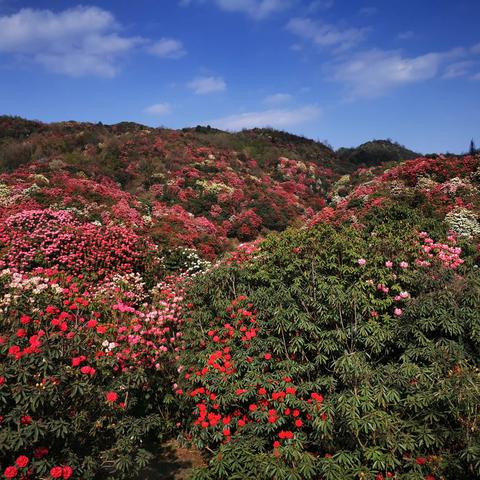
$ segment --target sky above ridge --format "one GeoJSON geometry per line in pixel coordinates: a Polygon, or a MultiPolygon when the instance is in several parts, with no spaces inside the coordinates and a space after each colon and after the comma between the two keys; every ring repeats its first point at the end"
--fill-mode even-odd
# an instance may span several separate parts
{"type": "Polygon", "coordinates": [[[471,137],[480,145],[480,0],[175,0],[43,1],[0,0],[0,113],[47,121],[76,120],[109,123],[133,121],[148,125],[178,128],[200,124],[231,130],[268,126],[327,141],[335,147],[356,145],[375,138],[391,138],[419,152],[448,151],[459,153],[467,150],[471,137]]]}

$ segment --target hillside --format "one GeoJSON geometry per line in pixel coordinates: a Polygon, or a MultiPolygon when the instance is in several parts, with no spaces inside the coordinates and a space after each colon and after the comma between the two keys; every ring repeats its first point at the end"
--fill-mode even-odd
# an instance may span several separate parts
{"type": "Polygon", "coordinates": [[[382,164],[399,162],[419,157],[420,155],[393,141],[389,140],[374,140],[362,144],[354,148],[341,148],[336,151],[338,158],[350,165],[358,167],[372,167],[382,164]]]}
{"type": "Polygon", "coordinates": [[[54,199],[67,208],[84,208],[89,204],[89,217],[97,219],[102,213],[125,225],[131,225],[143,232],[148,231],[166,246],[185,246],[198,248],[207,258],[211,258],[240,242],[251,240],[271,230],[280,230],[321,209],[331,185],[344,173],[351,172],[355,166],[338,159],[330,148],[318,142],[282,132],[264,129],[248,130],[235,134],[202,127],[181,130],[151,129],[141,125],[126,122],[110,126],[98,124],[70,122],[47,124],[10,117],[0,117],[0,165],[4,187],[15,190],[16,202],[2,206],[3,215],[24,209],[27,203],[31,208],[48,206],[54,199]]]}
{"type": "Polygon", "coordinates": [[[357,159],[341,157],[321,143],[271,129],[255,129],[233,134],[205,127],[169,130],[128,123],[109,125],[69,122],[50,124],[0,117],[0,469],[6,478],[95,480],[102,477],[116,480],[189,478],[193,480],[257,479],[480,480],[480,275],[480,155],[434,155],[401,161],[372,156],[357,169],[357,159]]]}

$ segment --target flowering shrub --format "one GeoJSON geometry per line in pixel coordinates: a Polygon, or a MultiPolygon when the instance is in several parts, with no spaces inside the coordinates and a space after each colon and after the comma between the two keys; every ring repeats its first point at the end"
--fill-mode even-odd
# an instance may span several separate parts
{"type": "Polygon", "coordinates": [[[101,228],[92,223],[82,223],[69,211],[44,210],[24,211],[6,218],[0,225],[0,246],[4,251],[0,266],[27,271],[36,267],[55,267],[76,274],[82,273],[100,278],[115,272],[129,273],[142,267],[142,263],[145,259],[147,247],[154,249],[153,245],[128,229],[115,226],[101,228]]]}
{"type": "Polygon", "coordinates": [[[0,156],[8,173],[0,173],[0,476],[17,479],[139,479],[160,442],[179,433],[203,452],[209,466],[194,473],[193,479],[378,480],[472,480],[480,477],[479,402],[480,301],[479,156],[433,156],[386,167],[380,158],[371,158],[373,167],[357,169],[323,145],[285,133],[260,128],[231,135],[207,128],[173,131],[126,124],[108,126],[68,122],[52,126],[0,116],[0,156]],[[307,226],[259,239],[270,230],[280,231],[303,218],[307,226]]]}
{"type": "Polygon", "coordinates": [[[68,478],[87,479],[112,477],[129,479],[152,458],[151,447],[157,449],[157,442],[170,433],[174,425],[175,414],[170,405],[173,368],[169,358],[174,355],[181,340],[178,321],[182,297],[181,288],[170,283],[159,284],[153,291],[154,299],[151,305],[140,303],[143,299],[141,279],[133,275],[113,278],[97,289],[80,278],[60,273],[55,269],[40,269],[30,274],[20,274],[4,270],[0,276],[2,296],[0,319],[0,466],[6,478],[68,478]],[[132,290],[124,287],[137,284],[137,294],[131,295],[132,290]]]}
{"type": "Polygon", "coordinates": [[[467,209],[459,207],[453,210],[446,215],[446,220],[451,229],[459,235],[464,237],[471,238],[475,236],[480,236],[480,222],[475,214],[467,209]]]}
{"type": "Polygon", "coordinates": [[[248,478],[343,479],[347,478],[472,479],[480,474],[478,417],[480,413],[476,392],[480,386],[478,351],[480,344],[480,284],[477,274],[465,272],[461,249],[452,236],[445,242],[434,242],[425,232],[397,231],[394,224],[376,226],[383,235],[324,225],[301,231],[292,230],[262,243],[256,256],[246,264],[221,266],[196,279],[185,300],[191,305],[185,328],[185,349],[180,353],[177,395],[182,398],[191,419],[186,424],[189,439],[197,446],[212,453],[208,469],[195,473],[197,479],[248,478]]]}

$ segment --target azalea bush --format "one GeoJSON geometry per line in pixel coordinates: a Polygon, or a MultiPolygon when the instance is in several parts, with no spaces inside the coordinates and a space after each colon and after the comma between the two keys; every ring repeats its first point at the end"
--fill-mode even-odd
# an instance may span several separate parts
{"type": "Polygon", "coordinates": [[[209,466],[193,475],[198,479],[343,479],[480,479],[480,448],[479,419],[480,283],[473,259],[458,244],[454,234],[437,239],[411,225],[399,231],[394,221],[369,230],[319,225],[311,229],[295,230],[268,239],[244,262],[221,266],[196,279],[186,298],[190,307],[184,332],[186,344],[179,361],[180,378],[176,392],[191,417],[185,422],[186,438],[210,455],[209,466]]]}
{"type": "Polygon", "coordinates": [[[178,320],[181,309],[182,293],[179,281],[160,283],[148,293],[138,274],[117,275],[99,284],[90,284],[80,276],[66,274],[54,268],[38,268],[29,274],[3,270],[0,274],[0,464],[4,477],[29,479],[72,478],[85,480],[96,478],[133,479],[148,463],[162,440],[172,433],[175,421],[171,379],[175,371],[171,360],[181,341],[178,320]],[[151,300],[150,305],[144,302],[147,292],[151,300]]]}
{"type": "Polygon", "coordinates": [[[37,267],[55,267],[76,274],[82,274],[100,279],[114,272],[129,273],[146,267],[147,249],[154,250],[154,244],[142,238],[130,229],[116,226],[101,227],[94,223],[79,220],[75,214],[69,211],[45,209],[46,210],[26,210],[8,217],[0,223],[0,247],[2,255],[0,266],[25,271],[29,271],[37,267]]]}

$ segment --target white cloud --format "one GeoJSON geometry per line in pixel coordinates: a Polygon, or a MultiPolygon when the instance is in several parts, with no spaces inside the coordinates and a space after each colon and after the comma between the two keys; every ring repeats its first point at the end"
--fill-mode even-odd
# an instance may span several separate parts
{"type": "Polygon", "coordinates": [[[471,52],[474,54],[480,54],[480,43],[477,44],[472,47],[471,48],[471,52]]]}
{"type": "Polygon", "coordinates": [[[445,73],[443,74],[443,78],[449,79],[467,76],[471,69],[475,64],[475,62],[468,60],[464,61],[456,62],[446,66],[445,73]]]}
{"type": "Polygon", "coordinates": [[[480,72],[479,72],[475,74],[471,77],[472,80],[476,80],[480,81],[480,72]]]}
{"type": "Polygon", "coordinates": [[[183,46],[182,42],[178,40],[170,38],[163,38],[149,46],[148,51],[153,54],[161,58],[177,59],[182,57],[187,53],[183,46]]]}
{"type": "Polygon", "coordinates": [[[214,120],[208,123],[217,128],[228,130],[240,130],[246,128],[264,127],[281,128],[288,128],[296,125],[305,123],[319,117],[321,110],[316,106],[311,105],[295,109],[274,109],[262,111],[250,112],[233,115],[214,120]]]}
{"type": "Polygon", "coordinates": [[[171,113],[171,106],[167,103],[158,103],[150,106],[144,109],[144,113],[146,113],[150,115],[166,115],[170,113],[171,113]]]}
{"type": "MultiPolygon", "coordinates": [[[[263,19],[277,12],[287,9],[295,3],[295,0],[210,0],[218,7],[224,11],[231,12],[238,12],[247,14],[253,18],[258,20],[263,19]]],[[[198,3],[205,3],[205,0],[180,0],[180,6],[187,6],[195,2],[198,3]]]]}
{"type": "Polygon", "coordinates": [[[100,8],[79,6],[56,13],[46,10],[23,9],[14,14],[0,17],[0,52],[10,53],[40,64],[52,71],[73,76],[90,75],[112,77],[118,72],[118,61],[121,56],[145,41],[141,38],[122,36],[117,33],[119,26],[111,13],[100,8]]]}
{"type": "Polygon", "coordinates": [[[415,33],[413,31],[409,30],[408,31],[400,32],[397,36],[398,39],[401,40],[407,40],[411,39],[415,37],[415,33]]]}
{"type": "Polygon", "coordinates": [[[215,77],[211,76],[209,77],[197,77],[187,84],[188,88],[194,91],[195,94],[200,94],[200,95],[224,91],[226,90],[226,83],[222,77],[215,77]]]}
{"type": "Polygon", "coordinates": [[[350,99],[361,97],[375,97],[383,95],[395,88],[405,85],[432,79],[439,74],[441,67],[450,61],[465,53],[461,48],[447,52],[439,53],[429,53],[415,57],[404,57],[399,51],[391,51],[373,50],[359,53],[345,60],[332,64],[332,79],[344,84],[347,88],[350,99]]]}
{"type": "Polygon", "coordinates": [[[289,94],[285,93],[275,93],[277,94],[272,94],[267,96],[263,99],[263,103],[267,104],[268,105],[277,105],[286,103],[290,102],[293,98],[293,96],[289,94]]]}
{"type": "Polygon", "coordinates": [[[332,47],[338,52],[346,50],[355,46],[365,38],[367,32],[367,28],[350,28],[342,30],[333,25],[314,21],[309,18],[293,18],[288,23],[286,29],[292,33],[321,47],[332,47]]]}
{"type": "Polygon", "coordinates": [[[292,44],[289,48],[290,50],[299,52],[303,51],[304,47],[302,44],[296,43],[294,44],[292,44]]]}

